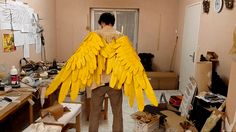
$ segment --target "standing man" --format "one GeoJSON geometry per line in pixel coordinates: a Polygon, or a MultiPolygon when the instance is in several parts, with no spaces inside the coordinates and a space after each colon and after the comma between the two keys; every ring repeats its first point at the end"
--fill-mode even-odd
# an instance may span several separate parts
{"type": "Polygon", "coordinates": [[[70,95],[72,101],[76,100],[78,95],[78,90],[83,90],[87,87],[92,89],[90,117],[89,132],[97,132],[99,127],[99,119],[105,94],[109,96],[111,104],[113,116],[113,127],[112,125],[113,132],[123,132],[122,105],[122,89],[124,90],[124,94],[128,97],[131,108],[136,100],[139,111],[143,111],[145,104],[143,92],[145,92],[146,96],[154,107],[158,105],[153,89],[148,79],[145,71],[136,52],[133,48],[131,43],[127,37],[118,32],[113,28],[115,21],[115,17],[109,13],[102,13],[98,22],[101,26],[101,29],[90,33],[71,57],[70,57],[65,65],[47,88],[46,97],[56,91],[56,89],[60,88],[58,102],[62,103],[65,99],[69,91],[70,95]]]}
{"type": "MultiPolygon", "coordinates": [[[[98,132],[100,115],[102,108],[104,99],[106,94],[108,95],[110,100],[113,116],[113,123],[112,128],[113,132],[121,132],[123,131],[123,127],[122,106],[122,90],[120,89],[109,88],[110,75],[106,75],[104,72],[101,77],[101,86],[96,86],[92,85],[91,104],[90,108],[91,108],[90,112],[89,125],[89,132],[98,132]]],[[[100,30],[95,31],[99,36],[105,40],[108,44],[124,35],[117,31],[113,28],[115,21],[115,16],[110,13],[103,13],[100,17],[98,23],[100,24],[101,28],[100,30]]]]}

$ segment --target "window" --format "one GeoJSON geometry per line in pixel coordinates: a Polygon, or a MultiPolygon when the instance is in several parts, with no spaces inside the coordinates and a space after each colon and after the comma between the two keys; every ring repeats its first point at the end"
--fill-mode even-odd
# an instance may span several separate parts
{"type": "Polygon", "coordinates": [[[128,36],[130,40],[133,44],[133,46],[137,51],[138,29],[138,9],[100,9],[92,8],[91,11],[91,29],[92,31],[96,30],[100,28],[100,25],[98,24],[98,20],[101,14],[105,12],[108,12],[114,14],[116,20],[115,23],[114,28],[118,31],[123,32],[123,34],[128,36]]]}

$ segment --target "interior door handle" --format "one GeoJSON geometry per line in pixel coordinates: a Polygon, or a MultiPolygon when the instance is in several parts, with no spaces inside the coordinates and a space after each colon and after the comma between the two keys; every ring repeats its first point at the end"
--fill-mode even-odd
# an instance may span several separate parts
{"type": "Polygon", "coordinates": [[[195,57],[195,53],[194,51],[192,55],[190,55],[188,56],[192,58],[192,62],[194,62],[195,57]]]}

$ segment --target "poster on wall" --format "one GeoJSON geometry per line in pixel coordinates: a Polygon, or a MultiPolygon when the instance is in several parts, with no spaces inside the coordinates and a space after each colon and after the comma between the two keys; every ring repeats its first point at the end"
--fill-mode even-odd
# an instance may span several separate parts
{"type": "Polygon", "coordinates": [[[3,51],[6,52],[12,52],[16,50],[16,48],[14,44],[14,37],[12,33],[7,33],[9,34],[3,34],[3,51]]]}

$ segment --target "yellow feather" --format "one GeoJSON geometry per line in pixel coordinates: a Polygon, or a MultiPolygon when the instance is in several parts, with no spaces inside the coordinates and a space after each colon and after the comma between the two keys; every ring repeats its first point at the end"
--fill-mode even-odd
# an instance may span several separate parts
{"type": "Polygon", "coordinates": [[[133,78],[132,77],[131,73],[128,71],[127,72],[127,79],[126,80],[127,84],[130,84],[133,78]]]}
{"type": "Polygon", "coordinates": [[[123,61],[121,61],[125,63],[125,70],[128,70],[130,68],[131,64],[132,63],[126,63],[125,60],[123,61]]]}
{"type": "Polygon", "coordinates": [[[46,96],[50,95],[51,94],[59,87],[61,83],[61,78],[60,80],[59,76],[56,76],[56,77],[50,84],[46,91],[46,96]]]}
{"type": "Polygon", "coordinates": [[[124,91],[125,95],[129,97],[130,95],[130,91],[129,88],[130,90],[129,85],[131,84],[124,83],[124,91]]]}
{"type": "Polygon", "coordinates": [[[87,85],[85,85],[81,83],[79,90],[82,91],[84,91],[86,86],[87,85]]]}
{"type": "Polygon", "coordinates": [[[97,71],[100,75],[101,74],[104,67],[104,61],[103,57],[99,55],[98,57],[97,55],[97,71]]]}
{"type": "Polygon", "coordinates": [[[82,84],[86,85],[88,76],[88,69],[89,68],[85,67],[83,74],[81,78],[82,80],[82,84]]]}
{"type": "Polygon", "coordinates": [[[77,60],[75,56],[71,64],[71,70],[75,70],[77,60]]]}
{"type": "Polygon", "coordinates": [[[63,70],[60,75],[59,73],[57,76],[59,76],[59,77],[63,83],[65,81],[67,77],[71,74],[71,70],[69,69],[67,70],[63,70]]]}
{"type": "Polygon", "coordinates": [[[88,65],[88,69],[91,74],[93,74],[94,70],[93,68],[93,64],[92,59],[88,56],[90,55],[85,55],[86,64],[88,65]]]}
{"type": "Polygon", "coordinates": [[[69,70],[71,68],[71,64],[73,60],[74,57],[72,56],[68,61],[66,64],[66,70],[69,70]]]}
{"type": "Polygon", "coordinates": [[[84,56],[81,56],[80,59],[82,66],[85,66],[85,60],[84,56]]]}
{"type": "Polygon", "coordinates": [[[72,101],[75,101],[77,98],[79,90],[79,87],[81,84],[80,80],[75,81],[77,82],[73,82],[71,86],[70,97],[72,101]]]}
{"type": "Polygon", "coordinates": [[[85,67],[82,67],[79,72],[78,74],[78,78],[81,79],[83,76],[85,69],[84,71],[85,67]]]}
{"type": "Polygon", "coordinates": [[[132,108],[134,102],[135,96],[135,90],[134,86],[133,81],[129,84],[127,85],[129,85],[128,89],[129,93],[128,91],[129,95],[128,98],[129,96],[129,104],[132,108]]]}
{"type": "Polygon", "coordinates": [[[70,88],[71,82],[71,76],[69,76],[62,84],[60,91],[59,96],[58,102],[61,103],[64,101],[67,94],[70,88]]]}
{"type": "Polygon", "coordinates": [[[90,87],[93,81],[92,77],[88,78],[88,80],[86,86],[90,87]]]}
{"type": "Polygon", "coordinates": [[[100,85],[101,80],[101,76],[98,72],[97,70],[94,75],[94,79],[97,85],[100,85]]]}
{"type": "Polygon", "coordinates": [[[141,88],[145,88],[146,87],[146,83],[144,78],[143,77],[143,72],[139,73],[135,76],[135,77],[138,83],[141,87],[141,88]]]}
{"type": "Polygon", "coordinates": [[[122,71],[123,73],[122,69],[123,71],[121,64],[120,66],[120,62],[118,61],[116,61],[116,63],[117,67],[115,71],[114,70],[116,77],[117,75],[117,79],[120,80],[121,79],[122,71]]]}
{"type": "Polygon", "coordinates": [[[121,43],[117,42],[113,44],[111,48],[116,49],[120,47],[121,45],[121,43]]]}
{"type": "Polygon", "coordinates": [[[98,55],[98,53],[99,53],[97,49],[93,48],[89,49],[94,53],[92,54],[98,55]]]}
{"type": "Polygon", "coordinates": [[[144,107],[145,102],[144,104],[144,98],[142,89],[139,85],[137,81],[136,83],[134,80],[135,95],[137,102],[139,111],[143,111],[144,107]]]}
{"type": "MultiPolygon", "coordinates": [[[[80,69],[82,65],[80,59],[77,59],[77,61],[76,65],[78,69],[80,69]]],[[[80,58],[79,54],[78,57],[79,58],[80,58]]]]}
{"type": "Polygon", "coordinates": [[[79,72],[79,70],[77,69],[73,71],[72,72],[72,82],[78,81],[77,80],[79,72]]]}
{"type": "Polygon", "coordinates": [[[100,51],[102,52],[100,52],[103,57],[108,58],[108,54],[103,50],[100,51]]]}
{"type": "Polygon", "coordinates": [[[114,88],[116,84],[117,80],[117,78],[115,74],[113,73],[112,73],[109,85],[111,88],[114,88]]]}
{"type": "Polygon", "coordinates": [[[117,86],[119,90],[122,86],[122,84],[124,84],[127,74],[127,72],[125,71],[123,71],[119,80],[118,86],[117,86]]]}
{"type": "Polygon", "coordinates": [[[95,43],[91,43],[92,47],[93,47],[98,51],[101,49],[99,45],[100,44],[95,43]]]}
{"type": "Polygon", "coordinates": [[[95,41],[100,47],[104,47],[105,46],[104,43],[103,43],[101,38],[96,34],[94,37],[95,41]]]}
{"type": "Polygon", "coordinates": [[[95,55],[91,57],[92,64],[92,68],[94,71],[97,67],[97,60],[95,55]]]}
{"type": "Polygon", "coordinates": [[[155,106],[159,105],[158,104],[157,100],[155,96],[155,94],[151,85],[145,73],[144,78],[146,82],[146,88],[144,90],[147,96],[147,97],[151,103],[155,106]]]}
{"type": "Polygon", "coordinates": [[[136,65],[133,71],[134,75],[136,75],[137,74],[139,69],[138,68],[136,65]]]}
{"type": "Polygon", "coordinates": [[[107,63],[106,74],[110,74],[112,70],[115,63],[115,57],[114,57],[107,59],[107,63]]]}

